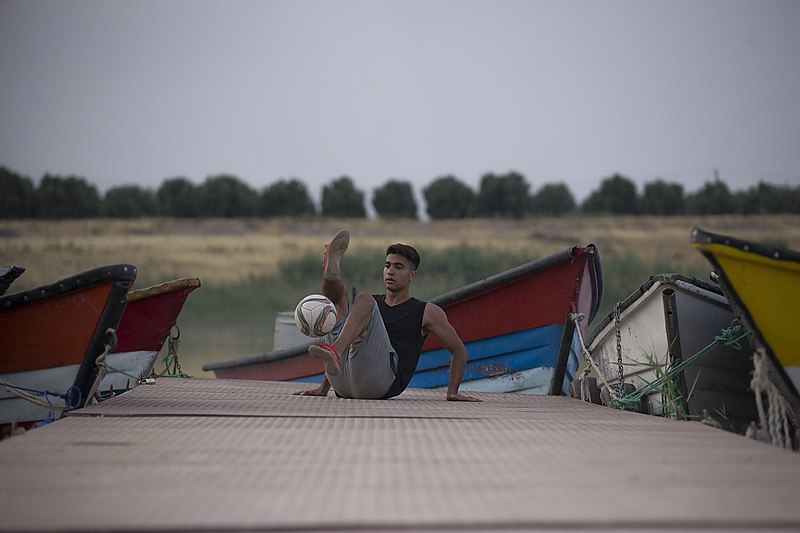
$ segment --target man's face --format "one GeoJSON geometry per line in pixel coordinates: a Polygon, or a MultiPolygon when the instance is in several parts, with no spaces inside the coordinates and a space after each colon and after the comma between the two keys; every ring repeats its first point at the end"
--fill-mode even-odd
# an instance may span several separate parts
{"type": "Polygon", "coordinates": [[[390,291],[400,291],[405,289],[410,285],[416,274],[410,261],[402,256],[397,254],[389,254],[386,258],[383,272],[385,288],[390,291]]]}

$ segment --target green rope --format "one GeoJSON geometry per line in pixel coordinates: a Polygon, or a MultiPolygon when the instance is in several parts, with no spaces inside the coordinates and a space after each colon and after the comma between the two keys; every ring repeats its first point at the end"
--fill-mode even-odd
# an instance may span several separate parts
{"type": "Polygon", "coordinates": [[[616,408],[626,410],[636,410],[642,397],[663,386],[667,379],[674,380],[685,368],[710,351],[720,345],[724,345],[740,351],[742,347],[739,341],[746,337],[750,332],[749,330],[740,335],[741,324],[734,324],[729,327],[722,330],[714,339],[711,343],[690,357],[685,359],[670,369],[661,377],[649,383],[645,386],[624,397],[618,398],[611,398],[610,405],[616,408]]]}
{"type": "Polygon", "coordinates": [[[183,372],[178,357],[178,349],[180,342],[180,331],[176,324],[174,327],[178,330],[177,335],[173,336],[171,332],[167,340],[168,346],[168,353],[163,357],[162,362],[165,366],[165,369],[156,377],[174,377],[187,378],[191,376],[183,372]]]}

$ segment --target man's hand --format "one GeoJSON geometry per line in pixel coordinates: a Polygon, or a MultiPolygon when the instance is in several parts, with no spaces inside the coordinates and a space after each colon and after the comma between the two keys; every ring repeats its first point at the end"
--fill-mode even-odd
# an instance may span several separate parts
{"type": "Polygon", "coordinates": [[[308,390],[301,390],[294,393],[292,395],[309,396],[326,396],[329,391],[331,386],[327,379],[327,375],[324,375],[322,381],[317,388],[308,390]]]}
{"type": "Polygon", "coordinates": [[[447,393],[446,397],[447,401],[455,401],[476,402],[481,402],[482,400],[478,398],[457,393],[447,393]]]}
{"type": "Polygon", "coordinates": [[[293,393],[293,395],[308,396],[326,396],[328,391],[328,390],[321,388],[314,389],[306,390],[301,390],[293,393]]]}

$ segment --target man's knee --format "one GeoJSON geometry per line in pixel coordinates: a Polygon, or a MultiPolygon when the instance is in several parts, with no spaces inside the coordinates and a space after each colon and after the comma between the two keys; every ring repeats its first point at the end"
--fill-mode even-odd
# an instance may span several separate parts
{"type": "Polygon", "coordinates": [[[354,306],[358,305],[360,308],[371,309],[375,304],[374,297],[370,293],[366,292],[362,292],[357,294],[354,300],[354,306]]]}

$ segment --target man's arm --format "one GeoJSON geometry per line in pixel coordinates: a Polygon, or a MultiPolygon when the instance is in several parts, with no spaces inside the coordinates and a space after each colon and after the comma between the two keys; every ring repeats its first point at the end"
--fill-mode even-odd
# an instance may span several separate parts
{"type": "Polygon", "coordinates": [[[327,375],[323,374],[323,379],[321,383],[318,388],[314,389],[301,390],[294,393],[294,395],[309,396],[326,396],[330,389],[331,385],[327,379],[327,375]]]}
{"type": "Polygon", "coordinates": [[[458,392],[467,363],[467,350],[455,330],[449,322],[445,313],[438,305],[427,303],[425,309],[423,319],[423,327],[429,333],[435,336],[442,346],[451,353],[451,361],[449,373],[449,379],[446,397],[448,401],[469,401],[480,402],[478,398],[460,394],[458,392]]]}

